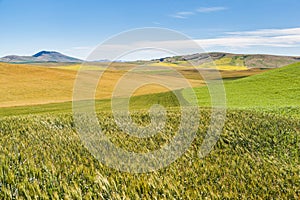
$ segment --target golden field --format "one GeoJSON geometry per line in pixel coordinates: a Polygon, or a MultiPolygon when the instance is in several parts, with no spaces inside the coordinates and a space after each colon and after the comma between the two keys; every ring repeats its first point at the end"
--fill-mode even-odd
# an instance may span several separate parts
{"type": "MultiPolygon", "coordinates": [[[[49,103],[71,101],[72,97],[73,89],[77,74],[78,66],[63,66],[63,68],[70,68],[74,70],[62,69],[59,67],[49,67],[32,65],[18,64],[12,64],[0,63],[0,107],[5,107],[25,105],[45,104],[49,103]]],[[[102,77],[98,84],[96,95],[96,99],[110,98],[116,84],[121,77],[125,74],[127,70],[116,70],[114,66],[111,68],[102,72],[102,77]]],[[[134,80],[134,81],[143,82],[143,81],[152,82],[156,81],[161,82],[166,81],[171,82],[174,86],[178,82],[178,78],[162,74],[155,74],[135,73],[130,76],[130,80],[123,80],[126,82],[134,80]]],[[[135,92],[134,95],[138,95],[152,93],[158,93],[167,91],[167,89],[156,84],[151,84],[142,87],[135,92]]],[[[203,85],[203,81],[199,80],[189,79],[192,86],[198,86],[203,85]]],[[[179,84],[177,88],[181,88],[179,84]]]]}

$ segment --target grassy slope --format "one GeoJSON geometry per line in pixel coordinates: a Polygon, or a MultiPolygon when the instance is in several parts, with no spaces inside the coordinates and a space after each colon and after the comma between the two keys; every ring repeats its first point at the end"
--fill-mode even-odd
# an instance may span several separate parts
{"type": "MultiPolygon", "coordinates": [[[[259,109],[275,112],[289,114],[294,116],[299,115],[300,97],[300,63],[296,63],[282,68],[276,69],[260,74],[237,80],[225,82],[224,84],[226,92],[227,103],[227,107],[233,109],[259,109]]],[[[175,97],[170,98],[171,94],[169,93],[162,94],[146,95],[132,98],[132,107],[139,108],[147,107],[150,104],[164,102],[164,105],[171,106],[177,106],[178,104],[175,97]],[[167,98],[163,98],[165,94],[167,98]]],[[[198,88],[194,88],[198,98],[199,106],[206,107],[210,106],[210,98],[207,87],[202,87],[198,88]]],[[[182,92],[186,98],[189,98],[187,89],[182,92]]]]}
{"type": "MultiPolygon", "coordinates": [[[[231,108],[277,108],[291,106],[300,106],[300,63],[296,63],[285,67],[268,71],[264,73],[249,77],[229,82],[224,83],[227,99],[227,106],[231,108]]],[[[202,87],[200,88],[196,88],[194,89],[197,94],[199,101],[200,106],[210,106],[208,91],[206,87],[202,87]]],[[[182,93],[186,93],[185,91],[182,93]]]]}
{"type": "MultiPolygon", "coordinates": [[[[284,112],[288,112],[297,113],[297,109],[300,105],[300,92],[299,88],[300,84],[300,63],[296,63],[282,68],[276,69],[260,74],[237,80],[225,82],[225,86],[227,98],[227,106],[230,108],[255,108],[259,109],[261,108],[275,110],[281,110],[284,112]],[[286,111],[285,107],[290,107],[288,111],[286,111]]],[[[48,104],[47,105],[29,106],[5,108],[0,108],[0,115],[3,116],[32,113],[59,112],[71,112],[71,102],[66,103],[48,104]]],[[[132,97],[131,102],[131,107],[139,109],[145,108],[156,103],[161,103],[165,106],[178,106],[178,102],[173,94],[169,92],[165,93],[153,94],[132,97]]],[[[199,106],[206,107],[210,105],[210,101],[207,89],[206,87],[203,87],[194,89],[199,99],[199,106]]],[[[109,109],[110,100],[99,100],[97,110],[105,110],[109,109]]],[[[183,91],[184,96],[187,92],[183,91]]]]}
{"type": "Polygon", "coordinates": [[[300,63],[296,63],[282,68],[273,70],[265,73],[239,80],[234,81],[230,83],[225,84],[228,103],[229,107],[271,107],[294,106],[300,106],[300,63]]]}

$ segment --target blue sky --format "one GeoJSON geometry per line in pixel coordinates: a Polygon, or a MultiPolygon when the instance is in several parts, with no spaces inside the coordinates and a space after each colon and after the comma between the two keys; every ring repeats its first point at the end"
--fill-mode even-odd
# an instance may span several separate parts
{"type": "Polygon", "coordinates": [[[53,50],[84,59],[94,47],[111,36],[130,29],[146,27],[159,27],[171,29],[181,32],[194,39],[207,51],[223,51],[241,53],[263,53],[289,55],[300,55],[300,0],[253,0],[249,1],[239,0],[169,0],[149,1],[133,0],[129,1],[119,0],[106,1],[94,0],[79,1],[65,0],[47,0],[43,1],[33,0],[0,0],[0,21],[1,25],[0,38],[0,56],[15,54],[20,55],[31,55],[41,50],[53,50]]]}

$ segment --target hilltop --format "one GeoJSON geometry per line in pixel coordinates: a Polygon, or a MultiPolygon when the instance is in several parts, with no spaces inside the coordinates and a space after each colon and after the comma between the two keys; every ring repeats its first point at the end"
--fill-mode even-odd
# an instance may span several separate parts
{"type": "Polygon", "coordinates": [[[17,63],[25,63],[44,62],[73,62],[77,63],[78,62],[82,62],[82,60],[68,56],[65,55],[58,52],[52,51],[42,51],[30,56],[23,56],[13,55],[7,56],[0,58],[0,62],[17,63]]]}

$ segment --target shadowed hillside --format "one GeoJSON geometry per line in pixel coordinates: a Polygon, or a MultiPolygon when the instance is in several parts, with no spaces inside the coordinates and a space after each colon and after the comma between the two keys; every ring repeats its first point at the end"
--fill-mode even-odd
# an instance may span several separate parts
{"type": "Polygon", "coordinates": [[[290,64],[295,63],[300,61],[300,57],[285,56],[267,55],[258,55],[260,54],[255,55],[239,54],[224,53],[220,53],[214,52],[216,53],[200,54],[201,53],[196,54],[181,56],[162,58],[158,60],[153,60],[154,62],[171,63],[182,63],[186,61],[190,62],[195,63],[200,66],[204,67],[213,60],[217,66],[234,66],[252,68],[276,68],[285,66],[290,64]]]}

